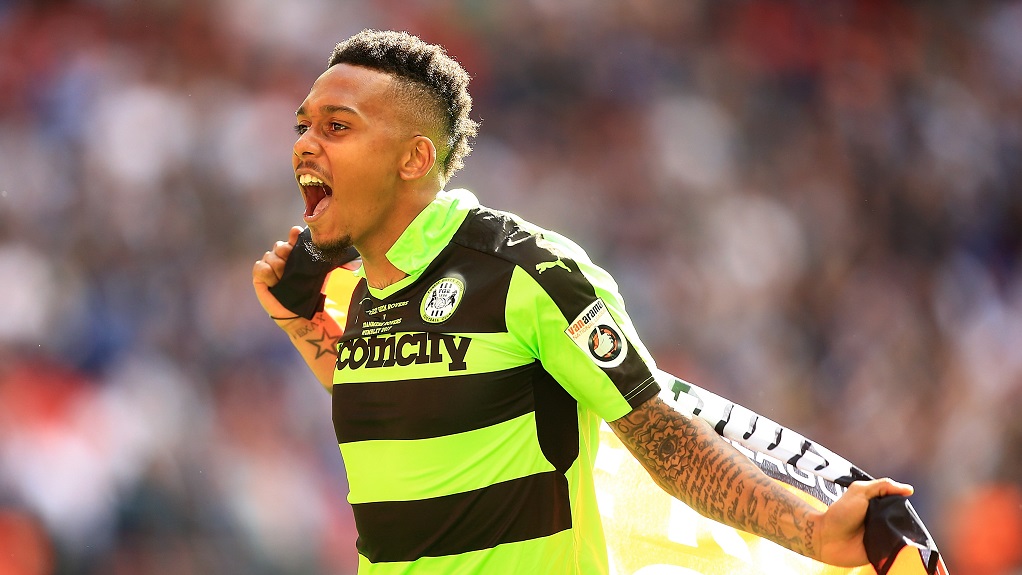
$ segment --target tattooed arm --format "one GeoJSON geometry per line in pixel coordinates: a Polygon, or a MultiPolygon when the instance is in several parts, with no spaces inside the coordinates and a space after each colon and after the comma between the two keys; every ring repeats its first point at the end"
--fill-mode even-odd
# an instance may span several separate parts
{"type": "Polygon", "coordinates": [[[289,241],[279,241],[257,261],[253,267],[253,285],[258,299],[266,312],[289,336],[293,344],[321,383],[328,391],[332,391],[332,380],[336,360],[337,346],[342,330],[329,314],[322,312],[316,313],[311,320],[299,317],[282,305],[268,289],[279,281],[286,261],[289,256],[301,230],[298,226],[290,230],[289,241]]]}
{"type": "Polygon", "coordinates": [[[337,346],[342,330],[336,323],[330,315],[324,312],[319,312],[310,320],[300,318],[276,322],[289,336],[292,343],[301,355],[322,385],[327,391],[332,392],[333,384],[333,376],[337,355],[337,346]]]}
{"type": "Polygon", "coordinates": [[[868,562],[862,540],[864,517],[869,498],[889,494],[909,495],[911,488],[886,479],[854,483],[842,497],[824,512],[819,511],[765,475],[755,464],[725,441],[704,421],[680,414],[655,396],[624,417],[609,423],[616,434],[662,488],[703,515],[723,523],[766,538],[803,555],[840,566],[857,566],[868,562]]]}

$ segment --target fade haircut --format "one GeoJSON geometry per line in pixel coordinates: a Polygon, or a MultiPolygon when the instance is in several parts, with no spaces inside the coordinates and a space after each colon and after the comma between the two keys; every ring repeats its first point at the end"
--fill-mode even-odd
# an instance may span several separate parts
{"type": "Polygon", "coordinates": [[[447,55],[443,47],[427,43],[405,32],[371,30],[367,29],[337,44],[330,55],[327,68],[341,63],[368,68],[392,75],[397,79],[397,96],[413,108],[415,114],[444,141],[436,142],[438,149],[437,163],[442,180],[446,183],[463,164],[471,150],[470,139],[477,134],[478,124],[469,118],[472,101],[467,89],[470,77],[460,64],[447,55]]]}

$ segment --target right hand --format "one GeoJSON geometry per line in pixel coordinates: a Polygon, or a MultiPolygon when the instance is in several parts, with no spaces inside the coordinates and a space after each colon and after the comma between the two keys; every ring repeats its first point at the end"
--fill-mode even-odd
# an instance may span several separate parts
{"type": "Polygon", "coordinates": [[[290,317],[297,315],[283,306],[271,292],[269,288],[277,284],[280,280],[286,262],[303,229],[297,225],[290,229],[287,241],[276,241],[271,250],[265,252],[261,259],[254,263],[252,273],[254,290],[259,301],[268,315],[272,317],[290,317]]]}
{"type": "Polygon", "coordinates": [[[839,566],[852,567],[866,564],[870,561],[864,544],[865,518],[871,499],[888,495],[912,496],[914,489],[911,485],[900,483],[887,478],[853,482],[839,498],[822,513],[822,521],[818,523],[819,559],[826,563],[839,566]]]}

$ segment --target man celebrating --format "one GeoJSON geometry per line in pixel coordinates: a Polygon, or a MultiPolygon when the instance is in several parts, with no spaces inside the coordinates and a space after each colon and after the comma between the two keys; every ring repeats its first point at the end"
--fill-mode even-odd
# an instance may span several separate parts
{"type": "Polygon", "coordinates": [[[868,500],[887,494],[909,495],[912,487],[885,480],[856,483],[828,510],[819,512],[772,481],[703,422],[678,414],[660,399],[652,360],[630,323],[614,280],[569,239],[505,213],[482,207],[469,191],[443,189],[462,164],[477,127],[469,118],[468,74],[442,50],[405,33],[364,31],[335,46],[327,67],[298,109],[292,161],[316,258],[340,265],[355,246],[362,263],[343,329],[327,313],[301,314],[283,304],[270,289],[281,281],[288,258],[313,259],[294,228],[253,266],[256,296],[332,395],[334,426],[347,471],[358,533],[359,573],[507,573],[596,574],[608,572],[608,559],[594,493],[593,469],[600,422],[604,419],[662,488],[708,517],[767,538],[797,552],[833,564],[851,566],[867,563],[862,534],[868,500]]]}

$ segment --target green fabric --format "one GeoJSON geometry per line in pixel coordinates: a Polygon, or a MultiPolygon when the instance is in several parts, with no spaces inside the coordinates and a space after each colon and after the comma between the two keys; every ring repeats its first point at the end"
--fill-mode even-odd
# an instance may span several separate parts
{"type": "Polygon", "coordinates": [[[372,477],[364,477],[359,474],[349,474],[350,502],[389,501],[432,498],[477,489],[499,482],[553,470],[553,466],[545,459],[534,434],[535,418],[532,412],[517,418],[481,429],[447,436],[414,440],[379,440],[341,444],[341,452],[349,468],[374,467],[372,477]]]}

